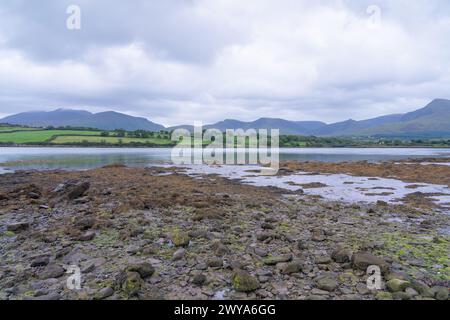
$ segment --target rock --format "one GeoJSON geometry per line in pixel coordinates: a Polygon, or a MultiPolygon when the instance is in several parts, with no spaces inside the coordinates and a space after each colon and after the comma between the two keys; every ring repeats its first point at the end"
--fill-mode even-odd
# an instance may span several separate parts
{"type": "Polygon", "coordinates": [[[40,274],[39,278],[43,280],[54,278],[58,278],[65,274],[65,269],[62,267],[58,265],[48,265],[45,270],[40,274]]]}
{"type": "Polygon", "coordinates": [[[41,196],[41,194],[34,192],[30,192],[26,195],[30,198],[33,199],[39,199],[41,196]]]}
{"type": "Polygon", "coordinates": [[[125,294],[129,297],[137,296],[141,288],[143,282],[138,272],[133,272],[127,271],[129,272],[126,272],[125,278],[121,287],[125,294]]]}
{"type": "Polygon", "coordinates": [[[337,248],[332,254],[332,258],[335,262],[340,263],[347,263],[351,261],[353,254],[350,250],[345,249],[341,248],[337,248]]]}
{"type": "Polygon", "coordinates": [[[270,256],[264,259],[264,264],[269,265],[275,265],[279,263],[286,262],[288,262],[292,260],[292,254],[283,254],[285,255],[274,256],[270,256]]]}
{"type": "Polygon", "coordinates": [[[102,300],[107,298],[113,295],[114,294],[114,290],[110,287],[105,287],[97,292],[94,297],[94,300],[102,300]]]}
{"type": "Polygon", "coordinates": [[[254,276],[250,275],[247,271],[241,270],[235,270],[232,276],[232,284],[234,289],[239,292],[251,292],[257,290],[260,286],[259,281],[254,276]]]}
{"type": "Polygon", "coordinates": [[[83,217],[81,218],[80,218],[75,221],[75,225],[78,229],[82,230],[86,230],[92,228],[95,222],[95,220],[91,217],[83,217]]]}
{"type": "Polygon", "coordinates": [[[150,263],[146,262],[141,262],[143,263],[139,263],[128,266],[126,269],[127,272],[137,272],[140,276],[143,280],[144,279],[153,275],[155,271],[155,269],[150,263]]]}
{"type": "Polygon", "coordinates": [[[387,262],[384,260],[367,252],[358,252],[354,254],[353,253],[352,260],[353,266],[360,270],[366,271],[369,266],[374,265],[379,266],[382,272],[385,273],[389,270],[389,266],[387,262]]]}
{"type": "Polygon", "coordinates": [[[90,183],[88,182],[82,182],[68,187],[67,190],[67,197],[69,200],[73,200],[83,196],[90,187],[90,183]]]}
{"type": "Polygon", "coordinates": [[[393,297],[391,293],[389,292],[378,292],[376,295],[376,299],[379,300],[393,300],[393,297]]]}
{"type": "Polygon", "coordinates": [[[184,232],[177,230],[172,233],[171,239],[174,245],[178,247],[184,247],[188,246],[190,242],[190,238],[188,234],[184,232]]]}
{"type": "Polygon", "coordinates": [[[449,292],[448,288],[440,286],[437,286],[432,288],[432,292],[434,292],[434,297],[438,300],[448,300],[449,296],[449,292]]]}
{"type": "Polygon", "coordinates": [[[261,257],[266,257],[268,255],[268,251],[264,249],[260,248],[255,248],[254,251],[255,254],[261,257]]]}
{"type": "Polygon", "coordinates": [[[410,287],[409,287],[405,289],[405,293],[409,294],[410,296],[414,297],[420,294],[414,289],[410,287]]]}
{"type": "Polygon", "coordinates": [[[334,276],[328,275],[322,275],[324,276],[320,276],[315,279],[317,286],[319,289],[324,290],[329,292],[333,291],[338,287],[338,283],[334,276]]]}
{"type": "Polygon", "coordinates": [[[7,227],[7,231],[17,232],[24,231],[28,229],[30,225],[29,222],[19,222],[21,223],[17,223],[9,224],[7,227]]]}
{"type": "Polygon", "coordinates": [[[207,261],[207,263],[208,267],[215,268],[221,268],[223,265],[223,260],[219,258],[214,258],[207,261]]]}
{"type": "Polygon", "coordinates": [[[94,239],[96,235],[97,234],[93,231],[88,231],[82,235],[77,239],[80,241],[90,241],[94,239]]]}
{"type": "Polygon", "coordinates": [[[28,300],[45,301],[54,301],[62,299],[60,295],[55,293],[51,293],[51,294],[42,295],[34,297],[28,297],[24,298],[24,300],[28,300]]]}
{"type": "Polygon", "coordinates": [[[317,242],[321,242],[325,240],[326,239],[325,234],[325,232],[321,229],[315,229],[312,231],[311,240],[317,242]]]}
{"type": "Polygon", "coordinates": [[[271,232],[261,232],[256,235],[257,240],[262,241],[264,241],[270,238],[272,238],[276,237],[275,233],[271,232]]]}
{"type": "Polygon", "coordinates": [[[31,263],[31,267],[40,267],[48,265],[49,261],[49,257],[47,256],[41,256],[34,258],[32,262],[31,263]]]}
{"type": "Polygon", "coordinates": [[[416,280],[412,280],[411,283],[411,288],[415,289],[422,297],[427,298],[434,298],[434,293],[429,286],[421,282],[416,280]]]}
{"type": "Polygon", "coordinates": [[[396,279],[395,278],[390,280],[386,283],[386,285],[387,289],[391,292],[401,292],[411,285],[410,282],[404,280],[396,279]]]}
{"type": "Polygon", "coordinates": [[[305,298],[305,300],[326,300],[326,297],[320,295],[316,295],[312,294],[314,295],[310,295],[305,298]]]}
{"type": "Polygon", "coordinates": [[[195,274],[192,280],[192,283],[199,286],[203,285],[206,281],[207,279],[205,275],[201,273],[196,273],[198,274],[195,274]]]}
{"type": "Polygon", "coordinates": [[[290,274],[297,273],[301,271],[302,267],[301,263],[297,261],[295,261],[290,263],[289,263],[284,266],[281,271],[284,274],[290,274]]]}
{"type": "Polygon", "coordinates": [[[176,261],[180,260],[184,258],[186,254],[186,250],[182,248],[178,249],[178,250],[174,252],[172,260],[176,261]]]}
{"type": "Polygon", "coordinates": [[[315,263],[318,264],[327,264],[331,262],[331,258],[328,256],[319,256],[315,257],[315,263]]]}
{"type": "Polygon", "coordinates": [[[271,224],[266,222],[265,224],[264,222],[261,226],[262,229],[269,230],[273,230],[274,228],[275,227],[271,224]]]}
{"type": "Polygon", "coordinates": [[[358,293],[362,295],[366,295],[370,293],[370,291],[367,287],[367,284],[365,283],[359,283],[356,285],[356,289],[358,293]]]}
{"type": "Polygon", "coordinates": [[[396,300],[411,300],[412,298],[413,297],[408,294],[404,292],[393,292],[392,295],[393,299],[396,300]]]}

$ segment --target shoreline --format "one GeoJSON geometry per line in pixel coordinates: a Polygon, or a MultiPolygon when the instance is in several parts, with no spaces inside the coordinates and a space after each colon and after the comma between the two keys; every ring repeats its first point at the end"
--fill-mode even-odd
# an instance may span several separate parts
{"type": "MultiPolygon", "coordinates": [[[[450,273],[447,251],[450,243],[450,235],[442,232],[449,229],[448,215],[442,214],[426,204],[409,203],[394,205],[381,202],[371,204],[330,201],[298,192],[243,184],[239,181],[209,174],[192,177],[180,168],[133,168],[116,165],[84,171],[23,171],[4,175],[0,181],[0,298],[5,299],[38,299],[44,295],[58,299],[213,299],[219,296],[225,299],[325,299],[342,300],[405,299],[440,299],[448,296],[450,273]],[[64,265],[77,264],[83,272],[83,286],[81,291],[65,290],[66,275],[64,265]],[[383,286],[379,291],[365,288],[366,263],[379,265],[383,271],[383,286]],[[394,287],[400,280],[405,282],[401,287],[394,287]],[[249,285],[243,288],[237,278],[249,285]]],[[[419,176],[431,169],[420,167],[419,176]]]]}

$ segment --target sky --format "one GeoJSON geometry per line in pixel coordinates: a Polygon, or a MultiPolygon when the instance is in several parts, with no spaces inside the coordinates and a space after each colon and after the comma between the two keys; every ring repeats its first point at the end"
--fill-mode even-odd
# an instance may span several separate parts
{"type": "Polygon", "coordinates": [[[0,117],[20,112],[63,108],[82,109],[96,112],[110,110],[146,117],[155,122],[167,125],[189,124],[198,121],[209,123],[229,118],[250,121],[262,117],[273,117],[291,120],[317,120],[333,122],[349,119],[359,120],[386,114],[409,112],[424,106],[434,98],[450,98],[450,2],[446,0],[320,0],[316,1],[290,0],[135,0],[42,0],[38,1],[2,0],[0,4],[0,117]],[[72,9],[73,4],[80,9],[79,17],[72,9]]]}

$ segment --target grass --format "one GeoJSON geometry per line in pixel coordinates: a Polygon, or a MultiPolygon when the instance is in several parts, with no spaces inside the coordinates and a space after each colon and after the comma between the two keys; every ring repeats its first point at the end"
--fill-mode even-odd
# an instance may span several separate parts
{"type": "Polygon", "coordinates": [[[40,129],[38,128],[20,127],[16,126],[1,126],[0,124],[0,133],[4,132],[21,131],[35,131],[40,129]]]}
{"type": "Polygon", "coordinates": [[[96,143],[115,144],[119,144],[121,140],[123,144],[137,143],[139,142],[144,144],[147,143],[162,145],[167,145],[171,143],[170,139],[147,138],[131,138],[125,137],[121,138],[117,137],[88,136],[87,136],[58,136],[50,142],[56,144],[85,143],[83,142],[96,143]]]}
{"type": "Polygon", "coordinates": [[[92,136],[100,134],[96,131],[88,131],[66,130],[27,130],[23,131],[11,132],[4,133],[0,133],[0,143],[15,143],[19,144],[30,143],[41,143],[46,142],[50,140],[55,136],[70,135],[75,135],[92,136]]]}

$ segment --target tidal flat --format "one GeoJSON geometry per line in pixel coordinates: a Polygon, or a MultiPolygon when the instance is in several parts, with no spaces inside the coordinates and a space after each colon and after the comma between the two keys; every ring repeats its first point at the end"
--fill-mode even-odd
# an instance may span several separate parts
{"type": "Polygon", "coordinates": [[[450,280],[449,241],[449,215],[447,206],[450,166],[441,158],[399,161],[340,163],[302,162],[285,162],[276,176],[268,177],[256,176],[254,168],[219,166],[201,168],[164,166],[144,168],[131,168],[120,164],[80,171],[51,170],[47,171],[28,170],[2,174],[0,178],[0,299],[300,299],[366,300],[381,299],[448,299],[450,280]],[[380,267],[382,283],[380,289],[368,289],[366,268],[372,265],[380,267]],[[69,266],[78,266],[81,276],[80,290],[70,290],[67,285],[69,266]],[[344,190],[362,193],[364,197],[346,197],[344,190]]]}

